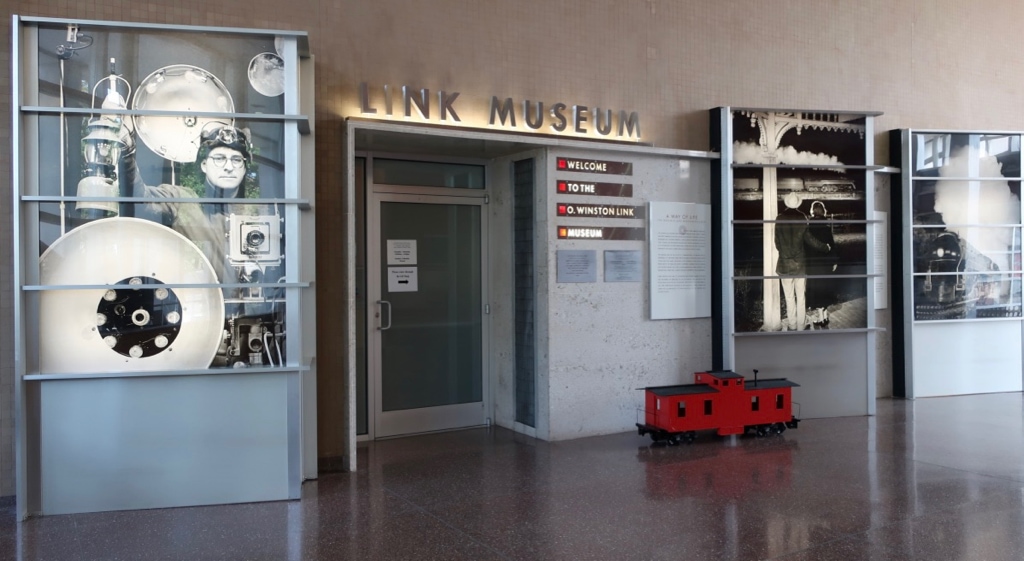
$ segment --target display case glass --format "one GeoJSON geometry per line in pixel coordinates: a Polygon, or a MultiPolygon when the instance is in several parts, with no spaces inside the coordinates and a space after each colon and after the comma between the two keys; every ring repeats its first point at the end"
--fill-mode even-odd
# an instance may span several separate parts
{"type": "Polygon", "coordinates": [[[717,201],[713,226],[717,234],[713,263],[715,308],[712,343],[717,368],[758,373],[765,377],[784,377],[799,384],[792,396],[805,405],[800,416],[807,418],[875,413],[877,310],[886,307],[885,282],[884,232],[885,214],[876,205],[877,192],[890,168],[874,165],[874,118],[881,113],[868,112],[719,107],[711,111],[711,146],[722,153],[722,161],[714,171],[712,200],[717,201]]]}
{"type": "Polygon", "coordinates": [[[996,392],[1021,392],[1024,357],[1021,352],[1022,302],[1021,132],[900,129],[890,131],[891,161],[901,169],[900,185],[891,192],[893,236],[893,395],[910,398],[996,392]]]}
{"type": "Polygon", "coordinates": [[[29,358],[26,376],[223,368],[295,366],[296,357],[288,356],[287,334],[298,334],[285,310],[298,306],[298,289],[307,285],[292,264],[301,200],[298,185],[299,124],[297,68],[301,34],[205,28],[132,27],[98,22],[75,23],[36,21],[23,42],[29,64],[22,65],[19,127],[22,132],[19,187],[29,252],[39,258],[22,263],[27,309],[39,311],[38,332],[27,335],[29,358]]]}
{"type": "Polygon", "coordinates": [[[239,33],[235,30],[201,29],[162,29],[154,27],[135,28],[84,23],[74,29],[64,22],[42,23],[38,25],[38,52],[36,68],[39,86],[38,105],[56,108],[92,108],[95,94],[101,102],[105,99],[107,82],[112,74],[124,79],[119,88],[131,87],[133,94],[128,96],[121,89],[121,96],[130,108],[189,112],[251,113],[284,114],[286,98],[298,94],[285,88],[286,43],[293,40],[297,34],[239,33]]]}
{"type": "Polygon", "coordinates": [[[874,209],[867,208],[869,176],[874,170],[865,139],[867,115],[851,114],[732,109],[725,121],[730,127],[731,146],[721,148],[730,166],[731,185],[725,187],[731,194],[731,248],[734,333],[860,329],[868,328],[868,225],[874,209]]]}
{"type": "Polygon", "coordinates": [[[913,172],[909,178],[910,270],[912,277],[912,308],[914,321],[994,319],[1021,316],[1021,135],[1016,133],[913,132],[909,137],[909,150],[913,172]]]}

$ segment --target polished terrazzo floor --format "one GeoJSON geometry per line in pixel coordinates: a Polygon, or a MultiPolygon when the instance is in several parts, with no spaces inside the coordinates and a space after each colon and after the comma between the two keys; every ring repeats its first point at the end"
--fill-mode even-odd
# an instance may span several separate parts
{"type": "Polygon", "coordinates": [[[301,501],[45,517],[17,523],[9,502],[0,517],[0,559],[91,560],[209,559],[310,560],[584,560],[664,559],[669,560],[1024,560],[1024,400],[1018,393],[907,400],[879,400],[877,417],[810,420],[778,437],[725,440],[705,435],[692,445],[654,448],[635,432],[547,444],[500,429],[479,429],[377,442],[361,448],[359,472],[326,475],[305,485],[301,501]]]}

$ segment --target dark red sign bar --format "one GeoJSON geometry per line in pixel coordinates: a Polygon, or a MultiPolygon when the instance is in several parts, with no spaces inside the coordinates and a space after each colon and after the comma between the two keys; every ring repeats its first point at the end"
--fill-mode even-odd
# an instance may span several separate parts
{"type": "Polygon", "coordinates": [[[580,239],[603,240],[626,240],[641,241],[646,239],[646,228],[610,227],[574,226],[560,226],[557,226],[557,239],[580,239]]]}
{"type": "Polygon", "coordinates": [[[562,203],[557,203],[557,216],[582,217],[621,218],[627,219],[645,218],[645,206],[619,205],[584,204],[562,203]]]}
{"type": "Polygon", "coordinates": [[[601,183],[577,181],[557,180],[556,185],[556,190],[558,194],[575,195],[607,196],[618,197],[632,197],[633,190],[631,184],[609,183],[601,183]]]}
{"type": "Polygon", "coordinates": [[[558,171],[564,171],[588,173],[622,175],[632,175],[632,162],[620,162],[600,160],[568,158],[558,157],[556,160],[556,166],[558,171]]]}

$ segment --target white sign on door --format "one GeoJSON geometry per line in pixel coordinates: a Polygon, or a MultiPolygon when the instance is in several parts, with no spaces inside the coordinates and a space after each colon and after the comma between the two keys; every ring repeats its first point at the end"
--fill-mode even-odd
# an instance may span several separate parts
{"type": "Polygon", "coordinates": [[[387,252],[387,265],[417,265],[417,240],[386,240],[387,252]]]}
{"type": "Polygon", "coordinates": [[[388,291],[393,293],[396,292],[418,292],[418,267],[388,267],[388,291]]]}

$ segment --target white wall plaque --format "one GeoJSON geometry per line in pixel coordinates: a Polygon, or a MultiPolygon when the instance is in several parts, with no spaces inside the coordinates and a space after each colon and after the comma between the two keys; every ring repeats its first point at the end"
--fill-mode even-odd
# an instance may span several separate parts
{"type": "Polygon", "coordinates": [[[641,250],[606,250],[604,253],[604,282],[638,282],[642,281],[642,267],[643,259],[641,250]]]}
{"type": "Polygon", "coordinates": [[[649,223],[651,319],[671,319],[709,317],[711,313],[711,256],[710,205],[704,204],[669,202],[650,202],[649,223]]]}
{"type": "Polygon", "coordinates": [[[417,265],[417,240],[386,240],[387,258],[387,265],[417,265]]]}
{"type": "Polygon", "coordinates": [[[418,267],[388,267],[388,292],[418,292],[418,267]]]}
{"type": "Polygon", "coordinates": [[[597,259],[595,250],[556,250],[556,283],[595,283],[597,279],[597,259]]]}

